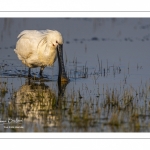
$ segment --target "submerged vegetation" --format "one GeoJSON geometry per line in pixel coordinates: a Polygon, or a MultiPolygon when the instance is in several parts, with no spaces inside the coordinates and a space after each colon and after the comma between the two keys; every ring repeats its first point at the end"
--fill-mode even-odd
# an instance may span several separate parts
{"type": "Polygon", "coordinates": [[[1,34],[0,38],[1,42],[0,49],[1,54],[0,57],[0,132],[150,132],[150,98],[149,47],[150,34],[148,32],[150,26],[150,22],[149,18],[76,18],[65,18],[53,18],[37,19],[19,18],[2,18],[0,24],[1,34]],[[58,28],[62,31],[65,40],[63,52],[65,69],[70,80],[69,84],[60,84],[57,80],[58,76],[57,63],[51,68],[46,67],[44,70],[44,79],[38,79],[39,68],[33,69],[31,73],[34,77],[30,80],[27,79],[28,68],[22,65],[14,53],[16,38],[18,34],[22,29],[33,28],[41,29],[48,28],[50,24],[53,29],[58,28]]]}
{"type": "MultiPolygon", "coordinates": [[[[58,82],[54,82],[50,85],[46,85],[51,82],[44,81],[33,78],[32,80],[28,80],[22,85],[18,89],[14,88],[13,83],[9,84],[8,78],[4,81],[0,81],[0,115],[1,121],[10,119],[14,120],[22,120],[22,123],[13,121],[9,123],[3,124],[1,122],[0,131],[3,132],[7,131],[10,132],[28,132],[32,131],[37,132],[80,132],[131,132],[150,131],[150,101],[149,97],[150,93],[150,84],[148,80],[144,85],[141,80],[141,85],[137,88],[128,85],[126,80],[127,80],[128,75],[125,76],[119,86],[113,87],[108,85],[104,85],[100,86],[99,77],[104,77],[105,78],[111,74],[120,74],[121,70],[120,66],[109,66],[107,61],[107,68],[102,68],[102,62],[99,61],[98,69],[90,73],[88,68],[86,64],[82,67],[78,67],[77,62],[73,62],[74,65],[72,65],[74,69],[70,70],[68,74],[72,82],[76,83],[77,79],[80,80],[80,79],[85,80],[91,78],[94,84],[93,91],[88,87],[86,83],[81,85],[83,86],[76,90],[75,91],[74,86],[70,90],[64,91],[70,85],[61,84],[58,82]],[[13,128],[6,128],[9,126],[13,126],[13,128]],[[105,73],[101,71],[108,70],[105,73]],[[58,87],[56,89],[52,87],[58,87]],[[81,78],[85,77],[85,79],[81,78]]],[[[4,80],[1,75],[1,80],[4,80]]]]}
{"type": "Polygon", "coordinates": [[[8,83],[4,82],[0,82],[0,96],[3,97],[4,97],[7,92],[8,92],[7,85],[6,84],[8,83]]]}

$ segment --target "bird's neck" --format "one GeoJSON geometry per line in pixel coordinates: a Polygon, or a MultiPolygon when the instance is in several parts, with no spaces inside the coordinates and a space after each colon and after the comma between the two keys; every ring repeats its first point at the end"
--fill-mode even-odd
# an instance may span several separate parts
{"type": "Polygon", "coordinates": [[[39,58],[39,61],[41,61],[43,65],[48,66],[52,66],[56,59],[57,55],[57,51],[53,48],[51,46],[51,48],[48,46],[46,46],[44,50],[39,52],[39,56],[38,54],[39,58]]]}

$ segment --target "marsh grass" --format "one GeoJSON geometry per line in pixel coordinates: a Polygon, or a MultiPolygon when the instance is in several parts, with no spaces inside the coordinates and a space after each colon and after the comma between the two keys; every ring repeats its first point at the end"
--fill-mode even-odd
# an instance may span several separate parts
{"type": "MultiPolygon", "coordinates": [[[[92,91],[88,84],[84,83],[79,89],[75,90],[74,86],[68,93],[68,91],[63,94],[58,94],[58,90],[51,88],[54,86],[48,86],[43,82],[34,81],[30,85],[28,82],[23,85],[18,89],[15,88],[12,82],[11,87],[7,80],[4,82],[0,81],[0,118],[4,119],[11,118],[19,118],[23,119],[23,129],[11,129],[11,133],[12,132],[32,132],[30,131],[39,132],[58,132],[81,131],[92,131],[96,132],[97,131],[106,132],[110,130],[113,132],[131,132],[150,131],[150,84],[148,80],[145,84],[141,79],[141,85],[136,88],[131,85],[128,85],[128,75],[130,72],[130,64],[128,64],[127,69],[127,74],[124,74],[122,81],[118,87],[113,87],[105,84],[101,85],[100,82],[100,78],[107,78],[109,75],[114,77],[114,78],[122,72],[120,65],[109,65],[108,59],[105,64],[97,55],[98,67],[91,71],[88,67],[86,62],[81,66],[78,62],[76,57],[71,64],[73,68],[68,71],[69,78],[77,80],[77,79],[88,80],[89,78],[93,79],[94,87],[92,91]],[[6,95],[9,95],[9,100],[6,101],[6,95]]],[[[10,131],[10,130],[1,128],[0,131],[10,131]]],[[[69,62],[66,57],[66,62],[68,65],[69,62]]],[[[140,68],[138,64],[137,66],[138,70],[140,68]]]]}
{"type": "Polygon", "coordinates": [[[8,93],[7,83],[5,82],[0,82],[0,97],[4,97],[6,93],[8,93]]]}
{"type": "MultiPolygon", "coordinates": [[[[17,117],[19,118],[23,118],[25,122],[29,122],[35,132],[46,131],[73,131],[88,131],[92,129],[92,131],[103,131],[103,129],[99,129],[99,126],[105,126],[106,130],[110,127],[112,131],[141,131],[141,129],[149,130],[147,120],[150,114],[150,100],[149,102],[150,87],[147,82],[144,87],[141,87],[137,90],[132,87],[125,89],[123,86],[121,91],[114,88],[104,87],[102,91],[98,91],[99,96],[94,98],[92,97],[86,98],[83,95],[84,88],[76,92],[77,91],[72,90],[72,92],[64,95],[63,97],[59,97],[59,107],[56,107],[58,97],[56,93],[49,89],[49,87],[45,85],[35,83],[30,85],[26,84],[21,87],[17,91],[13,90],[14,91],[13,95],[8,103],[1,101],[0,105],[0,109],[1,117],[4,118],[10,117],[13,118],[17,117]],[[143,104],[139,106],[139,102],[143,104]],[[37,120],[39,125],[36,124],[37,120]]],[[[23,129],[12,129],[13,132],[23,131],[25,132],[29,130],[25,129],[28,126],[24,123],[25,128],[23,129]]],[[[7,84],[2,82],[1,83],[1,89],[7,89],[7,84]]],[[[86,93],[90,95],[90,91],[86,85],[86,93]]],[[[4,97],[6,96],[1,94],[0,97],[4,97]]]]}

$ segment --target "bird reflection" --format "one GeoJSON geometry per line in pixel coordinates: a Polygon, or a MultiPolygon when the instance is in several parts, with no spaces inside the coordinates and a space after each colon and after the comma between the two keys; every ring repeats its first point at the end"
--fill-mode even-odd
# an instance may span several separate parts
{"type": "Polygon", "coordinates": [[[65,90],[68,83],[66,82],[60,82],[59,77],[57,83],[58,90],[53,90],[47,85],[43,82],[38,83],[32,80],[32,81],[28,79],[28,82],[19,88],[17,92],[15,94],[15,106],[17,114],[20,118],[24,118],[26,121],[27,122],[32,122],[36,123],[40,121],[40,123],[44,126],[55,126],[59,124],[61,119],[61,100],[63,99],[65,90]]]}

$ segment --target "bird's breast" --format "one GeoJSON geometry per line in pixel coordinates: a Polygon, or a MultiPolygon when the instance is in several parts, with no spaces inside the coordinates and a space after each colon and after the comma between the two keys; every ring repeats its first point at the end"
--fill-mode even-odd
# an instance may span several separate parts
{"type": "Polygon", "coordinates": [[[49,50],[44,50],[43,52],[39,52],[38,56],[39,60],[42,64],[44,66],[52,66],[54,63],[57,57],[57,51],[55,50],[51,50],[47,51],[49,50]]]}

